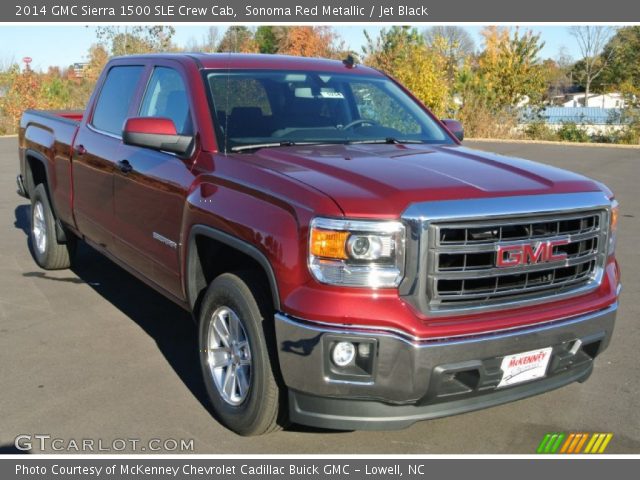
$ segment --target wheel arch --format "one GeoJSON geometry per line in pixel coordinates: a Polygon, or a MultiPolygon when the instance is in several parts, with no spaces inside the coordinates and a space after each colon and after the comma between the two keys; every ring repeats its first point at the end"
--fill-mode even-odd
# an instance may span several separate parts
{"type": "Polygon", "coordinates": [[[25,152],[25,178],[27,185],[28,193],[31,194],[36,186],[41,183],[44,183],[49,196],[49,200],[51,203],[51,195],[49,191],[49,186],[48,181],[49,177],[48,166],[48,159],[42,154],[32,149],[27,149],[25,152]]]}
{"type": "Polygon", "coordinates": [[[187,300],[196,320],[200,302],[208,284],[218,275],[236,269],[251,267],[257,269],[263,275],[269,289],[275,311],[280,310],[280,299],[277,281],[274,271],[266,255],[257,248],[249,243],[220,230],[204,225],[197,224],[192,227],[189,234],[187,246],[185,269],[185,287],[187,300]],[[210,264],[214,259],[214,254],[222,257],[222,261],[215,265],[210,264]]]}
{"type": "Polygon", "coordinates": [[[47,195],[48,200],[54,216],[55,221],[56,239],[60,242],[68,242],[68,235],[66,230],[59,219],[49,180],[51,178],[49,172],[49,162],[45,155],[33,149],[27,149],[24,154],[25,162],[25,177],[27,192],[30,199],[37,185],[43,184],[47,195]]]}

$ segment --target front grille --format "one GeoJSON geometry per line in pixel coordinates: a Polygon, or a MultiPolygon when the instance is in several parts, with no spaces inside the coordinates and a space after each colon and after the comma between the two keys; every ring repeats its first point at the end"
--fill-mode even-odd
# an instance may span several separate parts
{"type": "Polygon", "coordinates": [[[427,258],[427,292],[429,308],[435,310],[488,306],[520,299],[549,297],[579,289],[595,281],[604,264],[606,241],[606,210],[584,212],[549,216],[531,216],[503,219],[488,219],[451,223],[446,221],[430,223],[428,231],[429,248],[427,258]],[[561,260],[544,261],[532,263],[530,256],[524,256],[525,261],[515,266],[497,266],[498,247],[521,246],[529,245],[534,253],[541,243],[556,241],[567,243],[553,246],[552,253],[557,256],[563,254],[567,256],[561,260]]]}

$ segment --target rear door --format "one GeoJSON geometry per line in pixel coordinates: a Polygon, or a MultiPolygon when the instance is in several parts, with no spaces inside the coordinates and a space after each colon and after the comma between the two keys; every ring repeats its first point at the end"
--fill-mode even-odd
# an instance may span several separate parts
{"type": "MultiPolygon", "coordinates": [[[[188,189],[193,182],[194,176],[191,172],[192,160],[180,158],[174,154],[132,146],[123,145],[120,151],[120,161],[126,160],[133,170],[127,173],[117,170],[114,175],[114,211],[116,226],[115,248],[118,257],[162,288],[177,297],[182,297],[180,278],[181,223],[188,189]]],[[[187,81],[177,62],[165,61],[154,65],[150,73],[140,105],[132,116],[153,117],[164,117],[172,119],[179,134],[191,135],[195,133],[187,81]]]]}
{"type": "Polygon", "coordinates": [[[113,174],[121,155],[121,135],[123,123],[133,109],[138,91],[142,86],[144,65],[122,65],[118,64],[109,69],[101,86],[92,111],[88,115],[89,120],[81,125],[74,144],[73,159],[73,198],[75,220],[79,230],[90,240],[103,248],[110,249],[113,245],[114,218],[113,213],[113,174]]]}

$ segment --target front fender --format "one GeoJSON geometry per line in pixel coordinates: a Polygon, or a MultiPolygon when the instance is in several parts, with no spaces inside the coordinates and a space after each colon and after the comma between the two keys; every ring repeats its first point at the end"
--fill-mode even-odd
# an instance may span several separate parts
{"type": "Polygon", "coordinates": [[[209,176],[199,179],[187,198],[183,223],[182,255],[183,275],[183,289],[191,307],[195,306],[202,284],[194,276],[195,238],[199,235],[204,235],[240,251],[254,259],[263,269],[270,282],[275,307],[279,310],[285,299],[294,289],[310,280],[310,275],[306,266],[306,257],[308,226],[318,207],[333,215],[340,215],[339,211],[332,201],[313,192],[313,197],[306,186],[293,183],[287,179],[267,179],[260,183],[261,188],[216,177],[209,176]],[[309,198],[311,207],[288,199],[295,195],[309,198]],[[271,185],[271,192],[262,186],[271,185]]]}

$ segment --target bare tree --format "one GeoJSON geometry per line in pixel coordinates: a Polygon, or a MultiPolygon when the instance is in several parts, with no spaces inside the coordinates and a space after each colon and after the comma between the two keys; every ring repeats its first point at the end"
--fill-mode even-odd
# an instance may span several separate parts
{"type": "Polygon", "coordinates": [[[423,31],[423,36],[427,44],[446,59],[448,76],[450,81],[454,80],[456,68],[461,65],[465,58],[475,53],[475,44],[469,33],[462,27],[448,25],[446,26],[433,26],[423,31]]]}
{"type": "Polygon", "coordinates": [[[207,33],[207,38],[206,42],[207,46],[207,52],[215,52],[220,39],[220,33],[217,27],[213,26],[210,26],[207,33]]]}
{"type": "Polygon", "coordinates": [[[220,39],[220,32],[216,26],[210,26],[205,36],[204,34],[201,40],[191,37],[185,44],[184,50],[190,52],[198,52],[211,53],[216,52],[220,39]]]}
{"type": "Polygon", "coordinates": [[[0,72],[4,72],[8,71],[11,67],[17,63],[14,56],[8,56],[0,58],[0,72]]]}
{"type": "Polygon", "coordinates": [[[607,66],[613,55],[614,51],[612,48],[607,55],[602,55],[604,47],[613,33],[613,29],[605,26],[593,26],[586,25],[582,26],[573,26],[569,28],[570,34],[576,39],[582,58],[580,65],[585,86],[584,106],[588,106],[588,99],[592,82],[598,77],[607,66]]]}

